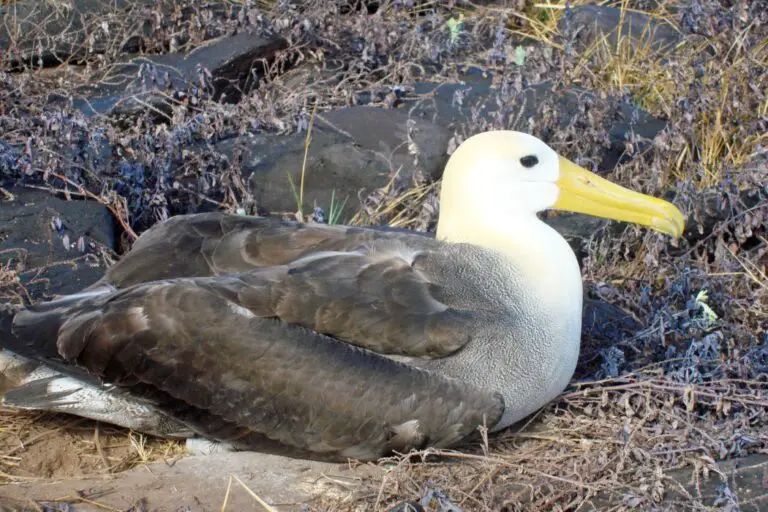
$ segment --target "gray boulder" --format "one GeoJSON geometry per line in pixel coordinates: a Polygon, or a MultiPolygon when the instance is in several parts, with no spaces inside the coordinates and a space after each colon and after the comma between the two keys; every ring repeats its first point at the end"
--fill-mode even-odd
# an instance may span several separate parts
{"type": "Polygon", "coordinates": [[[200,95],[205,94],[216,100],[234,102],[256,85],[264,73],[263,62],[270,62],[278,51],[287,48],[288,42],[283,38],[267,32],[245,29],[237,34],[220,37],[209,41],[188,53],[171,53],[138,57],[127,63],[110,67],[103,75],[90,84],[79,89],[75,94],[74,107],[88,116],[96,114],[129,117],[148,111],[160,119],[170,117],[172,104],[195,104],[200,95]]]}
{"type": "Polygon", "coordinates": [[[583,51],[593,45],[602,38],[606,39],[607,48],[615,49],[622,44],[629,44],[634,51],[646,51],[661,52],[674,49],[683,39],[683,34],[672,24],[641,12],[600,5],[581,5],[573,7],[559,20],[558,27],[561,32],[575,36],[577,50],[583,51]]]}

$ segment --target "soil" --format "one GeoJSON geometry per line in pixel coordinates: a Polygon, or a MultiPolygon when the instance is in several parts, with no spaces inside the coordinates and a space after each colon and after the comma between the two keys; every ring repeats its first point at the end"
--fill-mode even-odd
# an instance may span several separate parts
{"type": "Polygon", "coordinates": [[[355,486],[362,478],[383,474],[374,464],[351,468],[341,464],[328,464],[255,453],[239,453],[225,453],[201,457],[196,456],[144,465],[116,474],[105,474],[96,467],[92,473],[81,477],[48,479],[44,481],[20,481],[0,488],[0,510],[21,510],[35,503],[39,506],[66,506],[70,504],[78,511],[129,510],[150,510],[158,512],[232,510],[263,510],[260,500],[276,510],[301,510],[301,503],[322,499],[343,499],[344,487],[355,486]]]}
{"type": "Polygon", "coordinates": [[[175,442],[149,438],[107,425],[67,415],[0,409],[0,423],[3,427],[0,431],[0,477],[7,482],[35,481],[39,479],[55,479],[116,473],[143,463],[161,459],[172,460],[183,453],[183,445],[175,442]]]}

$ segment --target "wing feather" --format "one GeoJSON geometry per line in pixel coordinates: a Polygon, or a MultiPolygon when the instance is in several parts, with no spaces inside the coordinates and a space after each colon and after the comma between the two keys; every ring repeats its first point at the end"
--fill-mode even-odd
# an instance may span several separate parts
{"type": "Polygon", "coordinates": [[[449,306],[440,299],[441,285],[431,282],[423,267],[449,263],[437,261],[443,257],[437,252],[427,253],[411,265],[395,252],[385,254],[324,252],[294,261],[288,265],[254,269],[238,276],[246,285],[234,300],[262,318],[272,317],[289,324],[302,326],[380,353],[406,355],[414,357],[446,357],[472,341],[472,330],[480,320],[477,313],[449,306]]]}
{"type": "MultiPolygon", "coordinates": [[[[111,383],[127,388],[134,395],[149,399],[161,410],[182,421],[201,434],[249,447],[254,443],[273,442],[288,448],[324,454],[332,458],[355,457],[366,459],[379,457],[395,449],[420,448],[424,443],[445,447],[471,435],[481,423],[494,424],[502,414],[502,398],[476,389],[461,381],[411,367],[299,326],[288,325],[276,319],[233,313],[228,295],[238,286],[247,290],[248,283],[234,276],[222,279],[227,283],[224,294],[217,293],[217,280],[201,278],[142,284],[94,298],[83,299],[58,315],[47,312],[41,320],[61,323],[59,329],[54,324],[39,332],[58,332],[57,346],[61,356],[111,383]]],[[[15,324],[18,335],[34,341],[37,327],[34,307],[18,314],[15,324]]]]}
{"type": "Polygon", "coordinates": [[[36,305],[16,315],[13,328],[52,363],[61,366],[60,357],[129,392],[200,433],[242,447],[304,456],[320,453],[330,457],[375,458],[391,451],[430,445],[446,447],[472,434],[479,424],[495,425],[504,410],[501,396],[476,389],[462,381],[394,361],[384,355],[429,358],[445,357],[465,347],[498,310],[495,304],[485,304],[482,290],[451,290],[449,276],[474,270],[459,268],[439,241],[401,233],[346,227],[291,223],[272,219],[210,213],[172,218],[143,233],[132,249],[92,289],[101,291],[51,305],[36,305]]]}
{"type": "MultiPolygon", "coordinates": [[[[472,341],[473,326],[482,321],[480,313],[448,303],[443,281],[453,264],[434,240],[402,233],[326,225],[308,225],[272,219],[212,213],[173,218],[152,228],[141,236],[134,249],[110,269],[104,281],[120,288],[138,283],[169,278],[238,275],[250,285],[239,294],[229,293],[228,298],[263,318],[275,318],[292,325],[299,325],[380,353],[425,358],[447,357],[472,341]],[[162,264],[155,260],[165,258],[162,264]]],[[[227,293],[223,283],[216,293],[227,293]]]]}

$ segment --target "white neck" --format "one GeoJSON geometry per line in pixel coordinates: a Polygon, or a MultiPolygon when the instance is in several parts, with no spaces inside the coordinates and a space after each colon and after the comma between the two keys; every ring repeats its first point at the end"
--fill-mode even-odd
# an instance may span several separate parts
{"type": "Polygon", "coordinates": [[[503,254],[509,262],[519,283],[514,294],[515,308],[523,317],[536,320],[521,322],[520,327],[526,332],[512,332],[509,339],[499,341],[493,350],[478,356],[467,350],[466,358],[483,357],[488,353],[492,359],[482,364],[489,372],[493,372],[494,386],[505,398],[505,414],[493,430],[505,427],[532,413],[561,393],[571,378],[578,358],[581,334],[582,304],[582,280],[577,260],[571,248],[561,235],[533,215],[521,215],[506,222],[493,224],[473,225],[468,216],[441,215],[436,238],[450,242],[474,244],[503,254]],[[547,383],[547,389],[532,395],[524,387],[531,383],[522,382],[520,364],[547,383]],[[519,344],[527,340],[535,342],[535,346],[521,348],[519,344]],[[520,361],[520,353],[524,354],[525,361],[520,361]]]}
{"type": "Polygon", "coordinates": [[[571,247],[559,233],[533,215],[521,215],[506,222],[480,224],[470,216],[455,215],[441,215],[437,228],[436,239],[457,243],[469,243],[502,253],[517,268],[527,276],[532,276],[529,284],[533,287],[540,287],[542,293],[573,297],[577,295],[581,298],[582,284],[579,266],[571,247]]]}

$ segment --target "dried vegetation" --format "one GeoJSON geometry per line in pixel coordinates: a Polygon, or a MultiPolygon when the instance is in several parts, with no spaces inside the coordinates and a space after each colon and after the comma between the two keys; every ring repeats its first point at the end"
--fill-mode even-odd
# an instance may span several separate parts
{"type": "MultiPolygon", "coordinates": [[[[655,509],[663,495],[678,491],[668,510],[705,510],[695,491],[669,476],[674,469],[691,468],[695,479],[719,479],[717,460],[768,451],[768,201],[768,1],[603,1],[628,13],[640,11],[679,30],[679,44],[663,51],[629,37],[598,38],[579,50],[578,27],[568,25],[565,1],[517,2],[517,10],[484,3],[388,1],[373,9],[339,9],[341,3],[328,0],[299,4],[281,0],[273,3],[233,4],[228,13],[194,2],[179,2],[172,16],[146,8],[135,14],[151,23],[150,35],[141,39],[150,53],[182,48],[235,25],[271,27],[291,42],[259,87],[236,104],[214,103],[201,88],[196,103],[177,107],[163,125],[148,113],[131,124],[105,118],[84,119],[69,105],[45,108],[41,99],[53,90],[64,95],[113,63],[126,36],[116,20],[92,52],[86,47],[79,63],[52,71],[0,72],[0,172],[3,178],[89,194],[110,206],[126,227],[126,243],[151,224],[185,210],[192,197],[202,196],[232,211],[254,209],[252,195],[239,176],[239,161],[223,161],[209,143],[223,137],[255,131],[286,133],[308,129],[313,106],[318,112],[363,102],[386,106],[419,101],[409,85],[418,80],[454,82],[473,66],[488,72],[497,88],[497,112],[489,117],[470,110],[467,123],[455,127],[454,145],[472,133],[491,128],[518,128],[542,137],[563,154],[599,170],[600,155],[609,144],[604,121],[610,112],[586,98],[572,119],[560,119],[552,104],[542,103],[535,121],[518,117],[516,99],[525,86],[545,80],[584,87],[613,102],[633,102],[668,121],[668,128],[650,142],[627,133],[625,159],[611,178],[652,195],[675,190],[674,201],[693,217],[688,235],[676,245],[648,231],[629,226],[609,237],[596,232],[582,267],[588,292],[620,306],[646,328],[608,347],[586,343],[576,382],[560,399],[539,413],[522,432],[492,435],[487,444],[464,453],[430,452],[380,462],[388,470],[384,480],[363,481],[342,499],[322,504],[330,510],[386,509],[405,499],[431,501],[431,510],[450,510],[450,502],[466,510],[569,510],[610,501],[609,510],[655,509]],[[114,168],[103,168],[103,145],[125,158],[114,168]],[[183,148],[194,141],[210,148],[192,157],[183,148]],[[183,176],[188,187],[175,186],[183,176]]],[[[414,181],[397,180],[364,200],[354,222],[393,224],[425,230],[436,220],[439,183],[429,183],[418,175],[414,181]]],[[[721,479],[716,505],[733,511],[760,497],[741,498],[721,479]]],[[[0,437],[19,436],[17,422],[38,418],[2,413],[0,437]]],[[[15,448],[0,454],[2,477],[19,478],[15,448]]],[[[0,277],[12,280],[13,268],[3,268],[0,277]]],[[[108,459],[105,467],[136,463],[108,459]]],[[[13,59],[13,49],[5,53],[6,65],[13,59]]]]}

